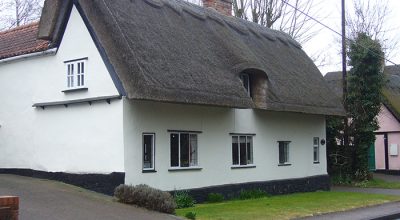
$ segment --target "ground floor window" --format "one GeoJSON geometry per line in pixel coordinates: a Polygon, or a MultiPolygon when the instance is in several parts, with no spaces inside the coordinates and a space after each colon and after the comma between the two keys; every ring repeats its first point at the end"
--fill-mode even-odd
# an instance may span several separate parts
{"type": "Polygon", "coordinates": [[[289,164],[289,146],[290,142],[288,141],[279,141],[279,164],[289,164]]]}
{"type": "Polygon", "coordinates": [[[197,134],[183,132],[177,133],[179,132],[175,132],[170,134],[170,153],[171,167],[187,167],[198,166],[198,153],[197,134]]]}
{"type": "Polygon", "coordinates": [[[314,137],[313,140],[313,159],[314,163],[318,163],[319,161],[319,139],[318,137],[314,137]]]}
{"type": "Polygon", "coordinates": [[[153,170],[155,169],[154,165],[155,151],[155,134],[153,133],[143,133],[143,170],[153,170]]]}
{"type": "Polygon", "coordinates": [[[235,165],[249,165],[253,164],[253,136],[243,135],[236,135],[232,136],[232,164],[235,165]]]}

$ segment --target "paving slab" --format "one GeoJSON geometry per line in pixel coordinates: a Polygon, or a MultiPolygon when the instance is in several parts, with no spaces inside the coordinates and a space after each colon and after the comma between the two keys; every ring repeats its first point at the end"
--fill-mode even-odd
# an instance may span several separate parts
{"type": "Polygon", "coordinates": [[[103,220],[123,220],[127,219],[144,220],[176,220],[181,218],[174,216],[151,211],[137,207],[123,204],[113,201],[112,197],[86,190],[73,186],[54,181],[11,175],[0,174],[0,195],[14,195],[20,197],[20,219],[39,220],[55,219],[60,220],[103,220]]]}

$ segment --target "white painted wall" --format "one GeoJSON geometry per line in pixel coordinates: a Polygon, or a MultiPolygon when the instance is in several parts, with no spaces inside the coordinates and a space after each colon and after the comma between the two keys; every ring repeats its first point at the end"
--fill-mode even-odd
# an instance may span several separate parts
{"type": "Polygon", "coordinates": [[[313,164],[313,137],[318,137],[325,140],[325,116],[289,113],[271,112],[259,110],[238,110],[226,108],[209,107],[126,100],[124,100],[124,128],[126,184],[137,184],[144,183],[165,190],[184,189],[223,184],[296,178],[316,175],[327,174],[326,167],[326,146],[320,146],[320,164],[313,164]],[[204,168],[200,171],[168,171],[170,164],[170,144],[169,129],[176,130],[188,130],[203,131],[198,136],[198,152],[199,166],[204,168]],[[230,132],[241,133],[256,133],[253,140],[254,160],[256,168],[238,169],[231,169],[232,159],[230,132]],[[142,173],[142,132],[156,132],[156,148],[155,163],[156,173],[142,173]],[[290,160],[291,166],[278,166],[278,145],[277,141],[290,140],[290,160]]]}
{"type": "Polygon", "coordinates": [[[0,64],[0,168],[28,168],[47,171],[57,171],[79,173],[95,173],[124,172],[124,162],[122,110],[122,100],[114,100],[108,105],[105,101],[86,104],[69,105],[67,109],[63,106],[33,109],[32,104],[43,102],[52,102],[104,96],[119,95],[107,70],[77,10],[73,8],[65,33],[64,37],[56,55],[33,58],[0,64]],[[86,77],[88,90],[70,93],[63,93],[62,90],[66,89],[66,73],[64,61],[88,56],[86,77]]]}

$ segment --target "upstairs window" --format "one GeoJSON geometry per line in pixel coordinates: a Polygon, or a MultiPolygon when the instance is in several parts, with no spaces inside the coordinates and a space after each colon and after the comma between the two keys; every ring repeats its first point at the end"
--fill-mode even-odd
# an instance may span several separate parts
{"type": "Polygon", "coordinates": [[[243,74],[240,74],[240,78],[242,82],[243,86],[245,89],[248,95],[251,96],[251,89],[250,78],[249,74],[245,73],[241,73],[243,74]]]}
{"type": "Polygon", "coordinates": [[[232,155],[233,165],[236,166],[252,165],[253,163],[253,138],[252,136],[244,135],[240,135],[236,136],[232,136],[232,155]]]}
{"type": "Polygon", "coordinates": [[[279,141],[279,165],[288,165],[289,163],[289,146],[290,142],[288,141],[279,141]]]}
{"type": "Polygon", "coordinates": [[[85,88],[86,82],[85,75],[87,71],[87,64],[86,66],[87,57],[83,59],[73,60],[64,62],[66,66],[67,85],[67,89],[72,89],[85,88]]]}
{"type": "Polygon", "coordinates": [[[194,167],[198,166],[198,155],[197,138],[197,134],[191,133],[182,132],[182,133],[175,132],[170,134],[170,151],[171,167],[194,167]]]}

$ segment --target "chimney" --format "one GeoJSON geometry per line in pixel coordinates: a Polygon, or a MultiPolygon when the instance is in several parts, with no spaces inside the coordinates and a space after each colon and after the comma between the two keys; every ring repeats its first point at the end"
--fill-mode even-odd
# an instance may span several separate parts
{"type": "Polygon", "coordinates": [[[232,15],[232,0],[202,0],[203,2],[203,6],[213,8],[220,13],[225,15],[230,16],[232,15]]]}

